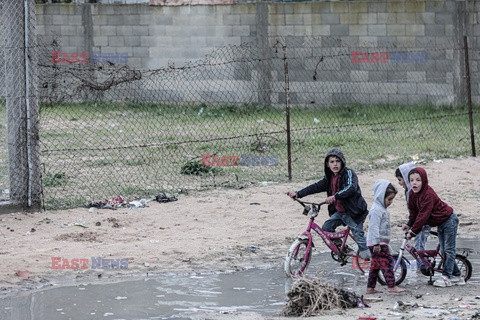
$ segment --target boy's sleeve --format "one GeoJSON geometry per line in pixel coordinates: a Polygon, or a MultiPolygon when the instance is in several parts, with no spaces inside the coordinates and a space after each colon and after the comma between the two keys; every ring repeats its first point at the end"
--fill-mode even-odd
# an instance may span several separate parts
{"type": "Polygon", "coordinates": [[[346,170],[347,179],[346,183],[342,186],[341,187],[340,191],[339,191],[334,195],[336,199],[340,200],[348,198],[352,196],[356,193],[356,191],[358,188],[358,178],[356,174],[350,169],[346,170]]]}
{"type": "Polygon", "coordinates": [[[419,233],[422,229],[424,225],[426,225],[429,219],[434,207],[434,199],[431,197],[427,197],[418,202],[418,213],[411,228],[411,232],[415,234],[415,235],[419,233]]]}
{"type": "Polygon", "coordinates": [[[367,239],[372,242],[372,245],[376,245],[380,243],[380,234],[379,230],[381,218],[381,216],[378,212],[374,211],[371,211],[369,216],[368,231],[367,239]]]}
{"type": "Polygon", "coordinates": [[[324,178],[298,191],[296,191],[297,197],[300,198],[313,194],[327,191],[327,179],[325,176],[324,178]]]}

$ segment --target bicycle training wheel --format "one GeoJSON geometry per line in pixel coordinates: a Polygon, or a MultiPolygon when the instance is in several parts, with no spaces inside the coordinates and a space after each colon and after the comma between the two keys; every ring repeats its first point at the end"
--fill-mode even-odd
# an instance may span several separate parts
{"type": "MultiPolygon", "coordinates": [[[[403,282],[405,278],[407,273],[407,269],[406,262],[402,259],[399,266],[398,267],[394,274],[395,284],[395,285],[399,285],[403,282]]],[[[387,283],[386,282],[382,271],[380,271],[377,280],[381,285],[386,285],[387,283]]],[[[396,255],[392,255],[392,264],[395,264],[398,258],[398,254],[394,254],[396,255]]]]}
{"type": "Polygon", "coordinates": [[[312,251],[307,249],[308,240],[302,239],[298,239],[293,242],[290,248],[285,259],[284,268],[285,271],[288,276],[301,276],[307,268],[311,259],[312,251]]]}

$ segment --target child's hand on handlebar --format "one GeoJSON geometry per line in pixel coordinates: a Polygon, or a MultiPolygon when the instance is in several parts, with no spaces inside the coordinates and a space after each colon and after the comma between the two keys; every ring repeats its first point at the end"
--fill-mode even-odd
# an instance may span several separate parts
{"type": "Polygon", "coordinates": [[[332,196],[330,196],[325,199],[325,203],[327,204],[331,204],[335,202],[335,198],[332,194],[332,196]]]}
{"type": "Polygon", "coordinates": [[[410,227],[408,225],[404,224],[403,224],[401,228],[402,228],[402,231],[406,231],[405,232],[409,230],[410,227]]]}
{"type": "Polygon", "coordinates": [[[287,194],[287,195],[293,199],[294,199],[298,196],[297,195],[296,193],[292,191],[288,191],[287,194]]]}

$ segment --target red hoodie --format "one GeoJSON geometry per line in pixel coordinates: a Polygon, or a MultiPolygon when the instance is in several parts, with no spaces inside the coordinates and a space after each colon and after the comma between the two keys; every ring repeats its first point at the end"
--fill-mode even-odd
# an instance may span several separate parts
{"type": "Polygon", "coordinates": [[[421,231],[424,225],[429,225],[433,227],[438,226],[445,222],[449,218],[453,211],[453,209],[440,199],[433,189],[428,184],[427,172],[422,168],[416,168],[421,178],[422,182],[422,188],[417,194],[410,190],[409,195],[408,208],[410,213],[408,225],[411,226],[411,231],[416,234],[421,231]]]}

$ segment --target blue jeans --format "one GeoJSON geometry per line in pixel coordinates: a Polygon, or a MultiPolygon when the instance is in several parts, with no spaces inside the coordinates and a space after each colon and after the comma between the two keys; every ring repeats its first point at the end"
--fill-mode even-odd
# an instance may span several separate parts
{"type": "Polygon", "coordinates": [[[425,250],[425,244],[427,241],[428,237],[430,233],[431,228],[429,225],[425,225],[421,231],[416,235],[415,240],[415,248],[418,250],[425,250]]]}
{"type": "Polygon", "coordinates": [[[367,247],[363,229],[363,223],[357,224],[348,213],[336,212],[329,219],[325,221],[322,227],[323,230],[329,232],[335,232],[335,228],[343,224],[347,225],[351,230],[360,251],[368,250],[368,247],[367,247]]]}
{"type": "Polygon", "coordinates": [[[441,253],[445,256],[445,261],[444,263],[442,275],[447,276],[460,276],[460,271],[456,263],[456,240],[457,232],[459,221],[457,216],[454,211],[449,218],[449,219],[439,226],[438,227],[438,235],[441,253]]]}

